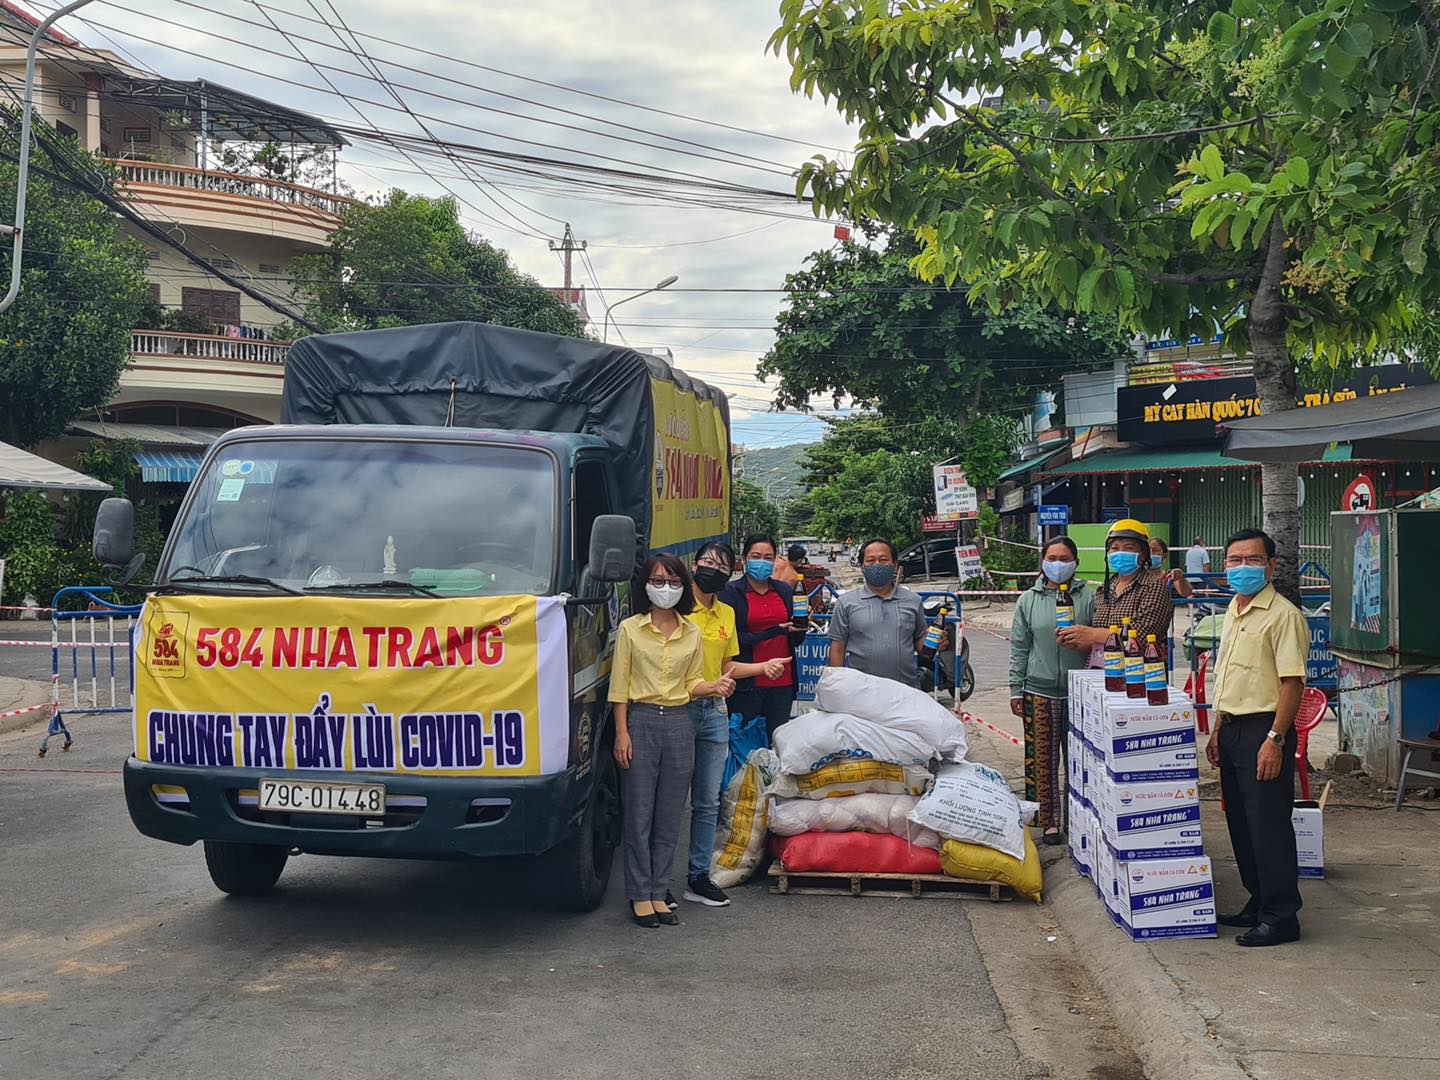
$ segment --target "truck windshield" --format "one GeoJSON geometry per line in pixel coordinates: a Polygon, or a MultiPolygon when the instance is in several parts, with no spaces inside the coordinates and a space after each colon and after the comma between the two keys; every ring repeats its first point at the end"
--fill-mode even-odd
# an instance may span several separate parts
{"type": "MultiPolygon", "coordinates": [[[[292,589],[404,596],[425,590],[443,595],[548,593],[554,576],[556,496],[553,461],[541,451],[461,443],[305,439],[235,442],[209,461],[173,530],[156,581],[247,576],[264,578],[292,589]]],[[[247,591],[243,582],[208,583],[207,587],[247,591]]]]}

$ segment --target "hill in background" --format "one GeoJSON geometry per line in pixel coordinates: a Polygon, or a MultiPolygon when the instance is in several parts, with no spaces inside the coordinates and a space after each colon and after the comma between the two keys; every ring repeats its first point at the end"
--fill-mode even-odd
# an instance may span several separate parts
{"type": "Polygon", "coordinates": [[[772,501],[779,504],[803,494],[801,458],[812,444],[797,444],[770,448],[742,449],[735,461],[737,475],[768,490],[772,501]]]}

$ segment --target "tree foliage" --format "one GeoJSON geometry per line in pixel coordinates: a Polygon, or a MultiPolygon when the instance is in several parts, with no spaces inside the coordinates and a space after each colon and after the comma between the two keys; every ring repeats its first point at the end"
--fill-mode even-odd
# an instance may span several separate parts
{"type": "Polygon", "coordinates": [[[920,519],[932,497],[931,464],[921,456],[876,449],[872,452],[847,456],[838,472],[810,493],[815,510],[813,528],[825,537],[861,540],[876,537],[888,539],[900,549],[914,542],[920,537],[920,519]]]}
{"type": "Polygon", "coordinates": [[[296,292],[308,318],[329,332],[453,321],[476,321],[570,336],[584,336],[584,320],[534,279],[517,271],[504,251],[464,231],[453,199],[424,197],[393,189],[382,202],[347,206],[327,251],[295,260],[296,292]]]}
{"type": "Polygon", "coordinates": [[[766,497],[763,489],[749,481],[737,477],[732,480],[731,493],[731,525],[732,539],[738,556],[741,542],[747,535],[759,534],[778,538],[781,524],[780,509],[766,497]]]}
{"type": "MultiPolygon", "coordinates": [[[[804,484],[811,489],[830,483],[852,457],[878,451],[917,457],[927,471],[940,462],[959,461],[972,484],[980,488],[994,487],[1020,441],[1020,423],[1003,414],[982,414],[967,424],[939,415],[897,424],[884,417],[863,415],[832,422],[821,442],[808,448],[802,461],[804,484]]],[[[927,479],[927,490],[933,490],[933,483],[927,479]]]]}
{"type": "Polygon", "coordinates": [[[1037,389],[1055,385],[1064,372],[1093,369],[1126,352],[1129,346],[1114,317],[1099,315],[1088,320],[1022,301],[996,312],[972,305],[963,291],[922,284],[909,265],[922,249],[907,233],[892,236],[884,251],[855,241],[810,254],[803,270],[786,276],[784,308],[777,318],[777,340],[758,366],[761,377],[779,376],[776,405],[804,409],[814,395],[832,395],[837,407],[844,396],[900,422],[937,414],[965,419],[985,410],[1023,408],[1037,389]]]}
{"type": "MultiPolygon", "coordinates": [[[[1208,335],[1220,326],[1237,352],[1251,351],[1266,411],[1294,408],[1295,357],[1326,360],[1384,345],[1440,287],[1440,83],[1440,20],[1430,0],[1155,0],[986,0],[962,5],[942,0],[782,0],[773,46],[790,59],[794,88],[829,99],[860,129],[852,165],[817,158],[802,167],[797,188],[821,209],[889,223],[914,233],[922,248],[911,264],[923,279],[966,283],[970,298],[998,312],[1024,295],[1074,310],[1117,315],[1128,328],[1208,335]]],[[[1265,466],[1265,520],[1282,547],[1282,587],[1293,592],[1298,530],[1294,466],[1265,466]]]]}
{"type": "MultiPolygon", "coordinates": [[[[0,439],[25,447],[62,434],[71,420],[110,403],[131,350],[131,331],[151,293],[143,275],[149,258],[139,243],[121,233],[117,218],[103,203],[47,176],[48,158],[38,147],[33,151],[28,186],[23,265],[19,297],[0,319],[0,439]]],[[[0,206],[14,206],[19,166],[0,162],[0,206]]],[[[0,278],[6,285],[11,275],[8,238],[0,264],[0,278]]]]}

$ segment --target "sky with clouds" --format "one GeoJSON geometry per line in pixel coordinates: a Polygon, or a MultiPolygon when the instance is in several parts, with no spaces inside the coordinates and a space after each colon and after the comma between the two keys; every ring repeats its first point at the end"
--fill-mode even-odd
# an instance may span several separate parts
{"type": "MultiPolygon", "coordinates": [[[[791,94],[786,64],[764,49],[777,20],[775,0],[694,0],[687,4],[649,0],[533,0],[485,3],[443,0],[272,0],[98,0],[60,25],[90,46],[123,49],[146,67],[170,77],[207,79],[347,124],[420,134],[422,123],[441,139],[622,169],[791,191],[790,170],[810,155],[852,146],[851,132],[831,107],[791,94]],[[419,119],[409,114],[367,70],[356,40],[419,119]],[[612,97],[663,113],[600,100],[612,97]],[[360,37],[344,38],[340,19],[360,37]]],[[[678,366],[731,392],[736,441],[756,446],[814,439],[821,422],[793,413],[768,413],[770,393],[753,372],[771,340],[779,292],[714,292],[719,289],[777,290],[808,252],[833,243],[833,224],[812,220],[806,207],[778,199],[737,202],[731,210],[619,195],[556,180],[465,168],[443,159],[420,157],[423,172],[392,148],[357,142],[342,156],[342,177],[363,193],[394,186],[429,194],[457,193],[466,224],[509,252],[520,268],[550,285],[561,283],[560,260],[546,245],[569,222],[589,251],[575,266],[597,324],[609,303],[675,274],[674,287],[632,300],[612,312],[623,338],[636,347],[669,347],[678,366]]],[[[51,10],[53,0],[40,0],[31,9],[51,10]]]]}

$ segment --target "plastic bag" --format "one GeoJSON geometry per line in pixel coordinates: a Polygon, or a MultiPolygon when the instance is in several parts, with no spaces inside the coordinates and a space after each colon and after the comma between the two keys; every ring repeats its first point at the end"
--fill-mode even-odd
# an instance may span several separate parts
{"type": "Polygon", "coordinates": [[[916,847],[895,836],[853,832],[849,833],[811,832],[789,837],[771,837],[771,850],[788,871],[846,874],[853,873],[906,874],[941,874],[942,870],[938,852],[916,847]]]}
{"type": "Polygon", "coordinates": [[[868,793],[844,798],[820,800],[771,798],[767,823],[772,834],[790,836],[808,832],[863,832],[901,837],[916,846],[938,850],[940,843],[938,834],[911,823],[906,816],[919,800],[916,796],[868,793]]]}
{"type": "Polygon", "coordinates": [[[728,755],[722,775],[720,790],[725,792],[733,777],[745,764],[754,750],[769,747],[769,738],[764,715],[759,715],[747,721],[740,713],[732,713],[729,718],[729,746],[728,755]]]}
{"type": "Polygon", "coordinates": [[[1000,882],[1010,886],[1017,895],[1039,902],[1042,894],[1043,874],[1037,850],[1028,833],[1024,837],[1025,855],[1023,861],[989,847],[952,840],[943,841],[939,853],[939,858],[945,873],[951,876],[973,880],[1000,882]]]}
{"type": "Polygon", "coordinates": [[[712,857],[711,880],[722,889],[741,885],[754,873],[764,853],[767,830],[768,791],[779,768],[778,758],[770,749],[762,748],[752,752],[743,767],[734,775],[723,796],[720,821],[716,833],[716,846],[712,857]]]}
{"type": "Polygon", "coordinates": [[[935,831],[945,838],[983,845],[1003,852],[1018,860],[1024,857],[1025,833],[1019,801],[999,772],[977,763],[964,762],[942,768],[931,789],[908,815],[912,822],[935,831]]]}
{"type": "Polygon", "coordinates": [[[878,793],[919,796],[925,793],[933,777],[925,767],[870,760],[844,760],[832,762],[812,772],[800,774],[783,774],[776,777],[770,792],[777,797],[815,800],[848,797],[866,793],[878,793]]]}
{"type": "Polygon", "coordinates": [[[922,691],[891,679],[879,678],[851,668],[825,668],[820,675],[815,692],[816,705],[823,711],[852,714],[895,732],[908,732],[933,750],[933,755],[947,761],[961,761],[966,755],[967,741],[963,723],[960,718],[922,691]]]}
{"type": "Polygon", "coordinates": [[[773,739],[785,773],[802,774],[815,771],[834,761],[871,759],[913,765],[924,765],[934,756],[934,748],[922,738],[908,731],[896,730],[850,714],[813,711],[793,718],[778,728],[773,739]]]}

